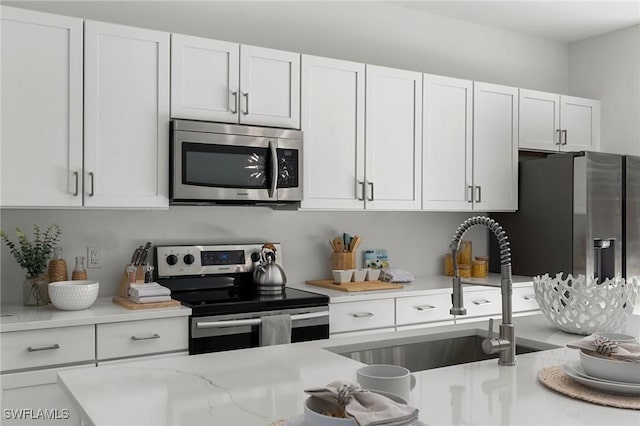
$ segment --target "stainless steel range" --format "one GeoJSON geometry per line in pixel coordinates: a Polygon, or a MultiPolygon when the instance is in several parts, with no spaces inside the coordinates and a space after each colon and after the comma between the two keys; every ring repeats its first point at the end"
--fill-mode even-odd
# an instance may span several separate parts
{"type": "MultiPolygon", "coordinates": [[[[241,245],[176,245],[155,247],[156,282],[171,289],[173,298],[192,309],[189,334],[189,354],[196,354],[243,348],[262,346],[263,318],[274,315],[289,315],[291,322],[290,341],[295,342],[329,338],[329,297],[322,295],[286,287],[278,294],[259,294],[252,280],[253,269],[263,244],[245,244],[241,245]]],[[[274,244],[280,253],[279,244],[274,244]]]]}

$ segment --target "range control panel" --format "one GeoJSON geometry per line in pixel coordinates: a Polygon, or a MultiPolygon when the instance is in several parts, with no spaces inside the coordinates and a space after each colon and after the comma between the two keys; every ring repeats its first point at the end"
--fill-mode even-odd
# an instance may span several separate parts
{"type": "MultiPolygon", "coordinates": [[[[157,276],[161,278],[218,274],[241,273],[251,272],[255,260],[261,260],[263,243],[256,244],[222,245],[188,245],[156,246],[156,258],[157,276]]],[[[274,243],[276,250],[276,263],[282,265],[282,255],[279,243],[274,243]]]]}

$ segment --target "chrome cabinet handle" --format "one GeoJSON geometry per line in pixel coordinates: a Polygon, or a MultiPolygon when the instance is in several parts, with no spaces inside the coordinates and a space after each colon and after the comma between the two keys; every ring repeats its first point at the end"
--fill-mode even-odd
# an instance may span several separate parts
{"type": "Polygon", "coordinates": [[[435,306],[427,304],[424,305],[416,306],[415,305],[415,309],[421,311],[429,310],[437,308],[435,306]]]}
{"type": "Polygon", "coordinates": [[[369,185],[370,189],[370,198],[366,199],[369,201],[374,201],[374,184],[375,183],[371,182],[366,183],[369,185]]]}
{"type": "Polygon", "coordinates": [[[160,338],[160,335],[156,333],[152,334],[154,335],[143,337],[135,336],[131,336],[131,340],[135,341],[146,340],[156,339],[160,338]]]}
{"type": "Polygon", "coordinates": [[[351,315],[355,318],[362,318],[373,317],[374,315],[373,313],[369,312],[363,312],[359,313],[355,313],[351,315]]]}
{"type": "Polygon", "coordinates": [[[94,183],[95,179],[94,174],[93,172],[90,172],[88,173],[91,179],[90,191],[89,195],[90,197],[94,196],[95,192],[94,191],[94,183]]]}
{"type": "Polygon", "coordinates": [[[277,150],[273,141],[269,139],[269,147],[271,154],[271,186],[269,189],[268,194],[270,198],[273,198],[276,193],[277,189],[277,182],[279,174],[278,165],[278,161],[277,150]]]}
{"type": "Polygon", "coordinates": [[[472,185],[468,185],[468,198],[467,196],[468,203],[473,203],[473,187],[472,185]]]}
{"type": "Polygon", "coordinates": [[[366,182],[357,180],[356,187],[356,195],[356,199],[360,201],[364,201],[365,199],[365,183],[366,182]],[[357,194],[358,194],[358,190],[357,186],[359,185],[360,187],[360,191],[359,191],[361,195],[359,197],[357,194]]]}
{"type": "Polygon", "coordinates": [[[476,199],[476,203],[480,203],[481,201],[481,186],[476,186],[476,192],[477,196],[476,199]]]}
{"type": "Polygon", "coordinates": [[[560,144],[563,145],[567,145],[568,141],[568,137],[567,135],[568,133],[566,129],[563,129],[562,132],[564,135],[564,142],[560,144]]]}
{"type": "Polygon", "coordinates": [[[28,347],[27,350],[29,352],[33,352],[49,350],[53,350],[58,349],[60,348],[59,344],[54,344],[52,345],[46,346],[28,347]]]}
{"type": "Polygon", "coordinates": [[[238,110],[238,100],[237,91],[232,91],[232,93],[231,93],[234,99],[232,105],[233,103],[233,109],[231,109],[231,113],[234,115],[237,114],[238,110]]]}
{"type": "Polygon", "coordinates": [[[473,304],[478,305],[485,305],[493,303],[489,300],[485,299],[479,299],[481,300],[476,300],[472,301],[473,304]]]}
{"type": "Polygon", "coordinates": [[[556,131],[557,135],[557,143],[556,141],[555,145],[561,145],[562,133],[561,129],[557,129],[556,131]]]}
{"type": "Polygon", "coordinates": [[[245,98],[245,109],[243,112],[244,115],[248,115],[249,113],[249,96],[248,92],[246,92],[242,94],[245,98]]]}
{"type": "Polygon", "coordinates": [[[76,170],[73,174],[75,179],[75,190],[73,196],[78,196],[79,194],[79,174],[76,170]]]}
{"type": "Polygon", "coordinates": [[[526,300],[536,300],[535,295],[527,295],[523,296],[523,299],[526,300]]]}

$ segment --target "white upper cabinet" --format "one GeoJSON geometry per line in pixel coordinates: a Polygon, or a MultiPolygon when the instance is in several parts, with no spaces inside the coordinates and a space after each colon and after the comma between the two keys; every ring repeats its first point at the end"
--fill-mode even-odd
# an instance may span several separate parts
{"type": "Polygon", "coordinates": [[[519,149],[525,149],[555,151],[579,151],[583,150],[600,151],[600,102],[595,100],[580,98],[524,89],[520,89],[520,114],[519,149]]]}
{"type": "Polygon", "coordinates": [[[422,205],[424,210],[449,210],[462,211],[471,210],[472,204],[468,189],[473,181],[473,81],[433,75],[423,74],[423,151],[422,156],[423,178],[423,187],[422,205]]]}
{"type": "Polygon", "coordinates": [[[473,202],[473,209],[481,211],[500,211],[517,210],[518,186],[518,89],[513,87],[495,85],[486,83],[474,82],[474,90],[473,101],[474,105],[473,168],[473,182],[469,189],[469,196],[473,202]]]}
{"type": "Polygon", "coordinates": [[[172,34],[171,77],[171,114],[172,118],[194,119],[276,127],[300,128],[300,55],[296,53],[177,34],[172,34]]]}
{"type": "Polygon", "coordinates": [[[228,122],[238,122],[239,72],[239,44],[177,34],[171,34],[171,116],[175,118],[182,118],[228,122]]]}
{"type": "Polygon", "coordinates": [[[362,186],[364,182],[364,149],[365,65],[346,61],[302,55],[302,130],[304,134],[304,197],[300,207],[310,209],[363,209],[362,186]]]}
{"type": "Polygon", "coordinates": [[[422,73],[377,66],[367,65],[366,69],[365,174],[364,187],[365,209],[397,210],[421,209],[421,187],[422,175],[421,171],[422,89],[422,73]]]}
{"type": "Polygon", "coordinates": [[[86,206],[106,208],[130,207],[151,208],[168,208],[169,102],[169,33],[98,22],[85,21],[85,150],[84,197],[86,206]]]}
{"type": "Polygon", "coordinates": [[[54,15],[2,6],[1,11],[1,115],[1,192],[0,207],[37,207],[82,206],[82,64],[83,52],[82,45],[83,23],[81,19],[54,15]]]}

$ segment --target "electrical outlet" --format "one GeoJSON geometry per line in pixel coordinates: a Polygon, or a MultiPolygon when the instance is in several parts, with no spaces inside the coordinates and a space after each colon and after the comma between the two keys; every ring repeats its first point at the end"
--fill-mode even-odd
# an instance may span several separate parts
{"type": "Polygon", "coordinates": [[[90,268],[101,268],[99,253],[98,249],[94,247],[87,247],[87,267],[90,268]]]}

